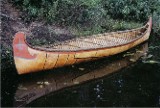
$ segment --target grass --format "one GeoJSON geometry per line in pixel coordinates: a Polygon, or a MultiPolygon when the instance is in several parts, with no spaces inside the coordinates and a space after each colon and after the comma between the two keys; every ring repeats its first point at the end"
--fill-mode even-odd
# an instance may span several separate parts
{"type": "Polygon", "coordinates": [[[99,24],[101,25],[86,26],[82,27],[84,26],[70,26],[69,29],[74,35],[79,36],[86,36],[96,34],[107,32],[109,32],[123,30],[131,29],[143,26],[143,24],[138,22],[132,22],[134,21],[127,22],[123,20],[116,20],[112,19],[108,19],[106,20],[102,23],[99,24]]]}

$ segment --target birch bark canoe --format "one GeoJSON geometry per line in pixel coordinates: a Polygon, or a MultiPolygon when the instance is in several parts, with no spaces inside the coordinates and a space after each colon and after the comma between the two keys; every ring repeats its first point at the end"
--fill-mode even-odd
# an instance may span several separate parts
{"type": "Polygon", "coordinates": [[[16,67],[18,74],[23,74],[45,70],[47,70],[64,66],[71,65],[83,62],[94,60],[100,58],[109,56],[117,54],[125,51],[140,44],[141,43],[149,39],[150,34],[152,26],[152,19],[150,16],[150,18],[146,25],[142,27],[135,29],[122,31],[114,32],[99,34],[96,35],[73,39],[54,44],[50,48],[34,47],[27,43],[25,33],[21,32],[16,33],[15,37],[13,41],[13,47],[14,59],[16,67]]]}

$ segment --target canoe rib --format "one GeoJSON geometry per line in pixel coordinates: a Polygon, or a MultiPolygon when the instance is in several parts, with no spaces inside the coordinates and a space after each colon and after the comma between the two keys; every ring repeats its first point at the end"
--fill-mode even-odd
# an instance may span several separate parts
{"type": "Polygon", "coordinates": [[[21,74],[33,72],[55,68],[60,67],[67,65],[71,65],[75,63],[79,63],[85,61],[89,61],[94,59],[108,56],[120,53],[129,49],[147,40],[149,37],[151,31],[152,23],[152,18],[150,18],[147,24],[144,26],[140,28],[129,30],[116,32],[106,33],[91,36],[73,39],[62,42],[57,44],[53,44],[51,48],[34,47],[30,45],[27,43],[25,34],[22,32],[18,32],[15,36],[13,42],[14,58],[17,70],[19,74],[21,74]]]}

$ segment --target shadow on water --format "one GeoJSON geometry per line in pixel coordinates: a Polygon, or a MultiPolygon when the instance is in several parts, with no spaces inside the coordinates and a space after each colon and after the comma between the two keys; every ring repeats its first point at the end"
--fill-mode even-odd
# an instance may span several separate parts
{"type": "Polygon", "coordinates": [[[108,58],[104,58],[96,61],[84,63],[76,65],[43,72],[32,74],[17,76],[19,75],[12,75],[14,69],[5,71],[8,72],[4,79],[9,80],[4,83],[5,90],[3,90],[5,95],[3,100],[7,100],[4,106],[12,106],[16,107],[25,106],[39,106],[43,107],[52,106],[160,106],[160,66],[159,62],[154,61],[160,61],[160,46],[158,38],[151,38],[155,43],[150,42],[148,48],[148,43],[144,43],[135,48],[128,51],[108,58]],[[8,79],[7,79],[7,75],[10,75],[8,79]]]}

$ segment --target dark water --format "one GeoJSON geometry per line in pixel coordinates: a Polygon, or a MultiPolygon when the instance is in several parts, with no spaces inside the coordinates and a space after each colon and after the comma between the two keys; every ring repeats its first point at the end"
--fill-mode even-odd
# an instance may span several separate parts
{"type": "Polygon", "coordinates": [[[23,106],[30,106],[28,107],[37,106],[41,107],[54,106],[91,106],[95,107],[106,106],[118,106],[116,107],[129,106],[131,107],[136,106],[155,106],[160,107],[160,36],[151,35],[149,42],[141,44],[137,47],[130,50],[124,53],[116,55],[112,57],[106,58],[92,62],[84,63],[78,65],[61,68],[44,72],[26,75],[18,76],[14,67],[10,67],[10,68],[6,70],[2,70],[2,106],[16,106],[14,107],[23,106]],[[128,52],[133,55],[124,57],[128,52]]]}

